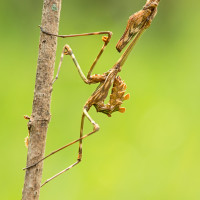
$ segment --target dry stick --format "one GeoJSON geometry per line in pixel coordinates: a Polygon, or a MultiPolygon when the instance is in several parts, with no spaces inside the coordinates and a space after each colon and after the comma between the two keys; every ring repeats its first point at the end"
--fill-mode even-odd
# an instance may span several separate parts
{"type": "MultiPolygon", "coordinates": [[[[39,49],[39,54],[38,58],[36,79],[33,103],[32,114],[30,120],[28,124],[28,128],[30,133],[29,145],[28,146],[27,165],[31,165],[39,160],[44,157],[47,130],[51,115],[50,114],[50,108],[52,87],[52,83],[54,71],[54,66],[56,53],[57,43],[57,38],[48,36],[41,32],[40,38],[39,49]]],[[[38,200],[40,192],[40,187],[42,176],[43,162],[34,167],[27,169],[26,172],[23,191],[22,194],[22,200],[38,200]]],[[[50,32],[58,33],[61,5],[61,0],[44,0],[43,7],[42,16],[42,20],[41,24],[44,28],[50,32]]]]}

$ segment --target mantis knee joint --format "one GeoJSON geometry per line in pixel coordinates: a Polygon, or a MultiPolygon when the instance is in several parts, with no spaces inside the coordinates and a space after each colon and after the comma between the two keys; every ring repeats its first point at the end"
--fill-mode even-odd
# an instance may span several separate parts
{"type": "Polygon", "coordinates": [[[95,132],[99,131],[100,127],[98,124],[94,124],[94,130],[95,132]]]}
{"type": "Polygon", "coordinates": [[[69,45],[65,45],[64,48],[64,55],[72,55],[72,53],[73,55],[72,50],[69,45]]]}

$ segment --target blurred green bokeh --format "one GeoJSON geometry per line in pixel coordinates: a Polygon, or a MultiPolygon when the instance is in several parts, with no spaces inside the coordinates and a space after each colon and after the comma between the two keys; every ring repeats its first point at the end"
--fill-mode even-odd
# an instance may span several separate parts
{"type": "MultiPolygon", "coordinates": [[[[149,30],[145,32],[128,59],[120,75],[127,84],[127,92],[131,94],[131,99],[123,104],[127,109],[125,114],[116,113],[110,118],[102,114],[97,114],[93,108],[90,113],[102,129],[97,134],[85,140],[83,146],[83,160],[81,164],[53,181],[41,189],[41,199],[100,200],[120,200],[124,199],[145,200],[200,200],[200,80],[200,41],[199,10],[200,2],[196,0],[187,1],[175,0],[161,1],[158,9],[158,13],[149,30]]],[[[27,152],[23,140],[28,134],[26,122],[23,118],[24,114],[31,115],[38,50],[39,32],[38,26],[41,19],[42,1],[11,1],[1,1],[0,23],[1,27],[0,35],[1,43],[0,53],[1,79],[1,96],[0,100],[1,110],[0,121],[1,141],[0,150],[1,154],[0,177],[1,199],[9,200],[20,199],[23,186],[24,176],[22,169],[26,164],[26,156],[27,152]]],[[[90,32],[104,30],[110,30],[115,34],[95,70],[95,73],[102,73],[108,70],[116,61],[120,55],[115,49],[115,45],[124,31],[128,17],[133,13],[141,9],[145,1],[134,0],[114,1],[75,0],[70,2],[63,1],[62,6],[60,26],[60,33],[64,34],[90,32]]],[[[54,87],[51,110],[52,117],[49,127],[46,148],[47,153],[79,137],[79,130],[82,107],[95,88],[95,85],[89,86],[84,84],[80,78],[70,58],[65,58],[63,67],[59,78],[54,87]]],[[[58,39],[56,68],[63,45],[67,42],[71,46],[84,72],[86,73],[102,45],[101,36],[58,39]]],[[[44,162],[43,181],[73,163],[77,158],[78,145],[66,149],[44,162]]],[[[86,122],[85,133],[92,129],[90,124],[86,122]]]]}

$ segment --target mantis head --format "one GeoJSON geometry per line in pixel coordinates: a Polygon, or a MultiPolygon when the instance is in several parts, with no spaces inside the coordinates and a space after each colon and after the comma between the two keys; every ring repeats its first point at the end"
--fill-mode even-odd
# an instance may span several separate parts
{"type": "Polygon", "coordinates": [[[124,47],[139,33],[143,28],[146,29],[150,26],[151,22],[155,16],[157,12],[157,7],[160,1],[161,0],[147,0],[146,4],[145,5],[142,10],[139,11],[130,16],[128,21],[126,29],[124,33],[118,42],[116,46],[116,49],[119,51],[117,52],[121,52],[124,47]]]}

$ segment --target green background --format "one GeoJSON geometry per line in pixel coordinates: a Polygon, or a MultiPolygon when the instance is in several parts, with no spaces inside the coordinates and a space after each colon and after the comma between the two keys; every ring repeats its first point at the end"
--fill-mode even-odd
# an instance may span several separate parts
{"type": "MultiPolygon", "coordinates": [[[[200,43],[199,8],[200,4],[198,0],[183,1],[179,0],[161,0],[156,18],[137,44],[124,66],[120,75],[127,85],[127,91],[132,97],[123,104],[127,109],[124,114],[116,113],[110,118],[103,114],[96,113],[94,108],[89,112],[101,128],[97,134],[85,140],[83,146],[83,159],[82,163],[45,186],[41,191],[41,199],[100,200],[120,200],[124,199],[145,200],[200,200],[200,71],[200,43]]],[[[12,1],[1,1],[0,24],[0,38],[1,42],[0,55],[1,76],[0,81],[0,138],[1,142],[0,147],[1,156],[0,173],[0,198],[7,200],[20,199],[23,186],[24,176],[22,169],[26,164],[27,149],[24,145],[24,138],[28,135],[27,122],[23,118],[23,114],[31,115],[38,50],[40,32],[38,26],[41,20],[42,1],[12,1]]],[[[110,43],[95,69],[95,73],[103,73],[113,66],[120,56],[114,47],[124,31],[128,17],[133,13],[141,9],[145,2],[140,0],[125,0],[121,1],[111,0],[96,1],[92,0],[76,0],[72,1],[63,1],[62,5],[60,27],[59,34],[79,33],[108,30],[114,32],[110,43]]],[[[95,89],[96,85],[88,86],[82,82],[70,58],[65,57],[59,80],[55,83],[52,99],[51,111],[52,117],[49,127],[46,148],[47,153],[73,140],[78,138],[82,108],[87,99],[95,89]]],[[[58,40],[56,67],[57,68],[60,54],[64,44],[69,44],[73,50],[85,74],[86,73],[102,45],[101,36],[91,36],[58,40]]],[[[43,181],[73,163],[77,157],[78,145],[74,145],[46,160],[44,164],[43,181]]],[[[88,133],[92,128],[87,121],[84,133],[88,133]]]]}

